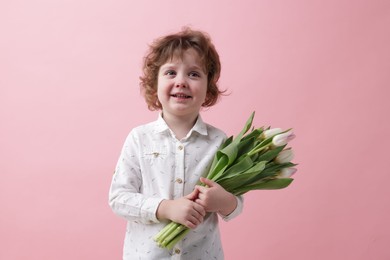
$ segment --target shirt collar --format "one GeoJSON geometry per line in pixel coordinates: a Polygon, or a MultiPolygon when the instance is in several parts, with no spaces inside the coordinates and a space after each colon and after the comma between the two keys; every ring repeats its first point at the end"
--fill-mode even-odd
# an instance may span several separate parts
{"type": "MultiPolygon", "coordinates": [[[[190,135],[194,132],[196,132],[202,135],[207,135],[207,126],[204,122],[199,113],[197,120],[195,124],[189,132],[187,136],[192,136],[190,135]]],[[[169,126],[166,123],[162,116],[162,113],[159,113],[158,120],[157,118],[156,124],[156,128],[155,128],[157,133],[162,133],[162,132],[170,130],[169,126]]]]}
{"type": "Polygon", "coordinates": [[[207,127],[206,125],[199,114],[196,122],[192,129],[190,130],[189,135],[189,136],[191,135],[193,131],[197,132],[202,135],[207,135],[207,127]]]}

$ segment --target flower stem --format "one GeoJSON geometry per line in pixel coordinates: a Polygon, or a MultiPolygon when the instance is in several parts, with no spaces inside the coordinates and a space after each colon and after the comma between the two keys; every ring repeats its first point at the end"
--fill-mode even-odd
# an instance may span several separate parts
{"type": "Polygon", "coordinates": [[[172,240],[166,245],[166,248],[170,250],[170,249],[174,248],[172,247],[178,243],[176,242],[178,242],[186,236],[190,230],[191,229],[187,228],[185,229],[172,240]]]}
{"type": "Polygon", "coordinates": [[[161,246],[162,243],[166,238],[168,236],[176,229],[179,224],[174,222],[171,222],[165,226],[154,238],[155,241],[161,246]]]}
{"type": "Polygon", "coordinates": [[[170,244],[172,244],[171,242],[175,240],[181,233],[187,229],[188,229],[187,227],[179,224],[177,224],[177,227],[167,236],[161,241],[162,243],[162,247],[168,248],[166,247],[170,244]]]}

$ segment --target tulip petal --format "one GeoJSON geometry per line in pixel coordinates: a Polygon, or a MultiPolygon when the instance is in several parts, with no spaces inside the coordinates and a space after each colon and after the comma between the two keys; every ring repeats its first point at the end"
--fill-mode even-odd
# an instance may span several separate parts
{"type": "Polygon", "coordinates": [[[296,173],[297,169],[295,168],[283,168],[277,176],[278,179],[289,178],[296,173]]]}
{"type": "Polygon", "coordinates": [[[280,152],[276,158],[275,157],[275,162],[280,164],[290,162],[294,157],[293,149],[289,148],[280,152]]]}

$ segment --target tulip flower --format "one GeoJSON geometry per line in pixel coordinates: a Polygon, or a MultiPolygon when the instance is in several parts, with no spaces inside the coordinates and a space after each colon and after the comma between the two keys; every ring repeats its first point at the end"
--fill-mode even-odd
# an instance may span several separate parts
{"type": "Polygon", "coordinates": [[[282,129],[280,128],[274,128],[266,130],[262,133],[261,138],[266,139],[276,135],[282,133],[282,129]]]}
{"type": "Polygon", "coordinates": [[[279,174],[277,174],[276,178],[278,179],[289,178],[293,175],[294,175],[297,170],[296,168],[284,168],[280,170],[279,174]]]}
{"type": "Polygon", "coordinates": [[[279,134],[275,135],[272,140],[272,142],[273,146],[278,147],[285,145],[290,141],[295,138],[295,136],[292,130],[289,130],[289,131],[279,134]]]}
{"type": "MultiPolygon", "coordinates": [[[[219,184],[227,191],[235,195],[242,195],[252,190],[283,189],[290,185],[293,179],[289,178],[296,172],[295,164],[291,162],[293,155],[291,148],[284,149],[285,145],[296,136],[290,130],[284,131],[279,128],[268,129],[258,128],[253,129],[247,134],[251,128],[254,111],[247,121],[244,127],[238,135],[233,139],[233,135],[224,142],[215,155],[208,173],[205,173],[205,177],[219,184]]],[[[180,224],[174,222],[170,222],[153,238],[159,246],[165,248],[170,249],[189,232],[188,228],[180,224]]]]}
{"type": "Polygon", "coordinates": [[[294,157],[293,149],[289,148],[280,152],[275,159],[275,162],[279,164],[281,164],[291,162],[294,157]]]}

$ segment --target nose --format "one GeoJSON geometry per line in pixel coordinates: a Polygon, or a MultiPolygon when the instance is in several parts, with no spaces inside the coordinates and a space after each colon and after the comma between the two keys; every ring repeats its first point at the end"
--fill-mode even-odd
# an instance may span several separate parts
{"type": "Polygon", "coordinates": [[[176,78],[175,87],[181,87],[185,88],[187,87],[187,83],[185,77],[186,76],[181,75],[177,75],[176,78]]]}
{"type": "Polygon", "coordinates": [[[176,86],[178,88],[183,87],[181,88],[186,88],[186,85],[183,83],[177,83],[176,86]]]}

